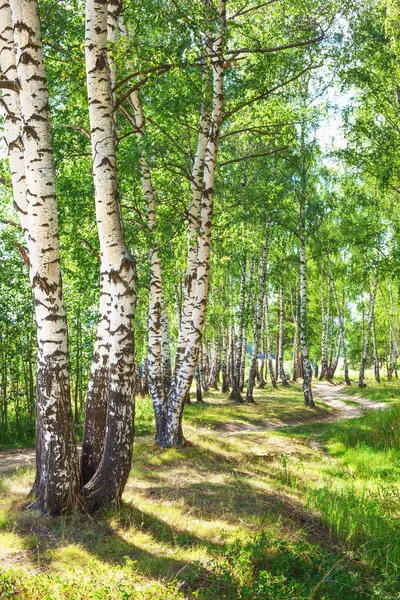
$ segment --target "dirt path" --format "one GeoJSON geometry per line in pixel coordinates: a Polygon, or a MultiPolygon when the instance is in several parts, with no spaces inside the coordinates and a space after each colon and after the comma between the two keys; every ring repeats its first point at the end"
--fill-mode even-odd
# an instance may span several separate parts
{"type": "Polygon", "coordinates": [[[314,394],[317,399],[332,407],[334,410],[339,411],[339,414],[335,420],[356,418],[361,416],[367,410],[381,410],[386,408],[388,404],[369,400],[358,395],[347,395],[341,392],[346,389],[345,385],[336,386],[328,383],[316,383],[313,388],[314,394]],[[345,399],[359,404],[357,406],[346,404],[345,399]]]}
{"type": "Polygon", "coordinates": [[[227,433],[212,431],[206,429],[197,431],[208,435],[213,434],[217,434],[221,437],[227,437],[259,433],[266,430],[273,430],[304,425],[305,423],[334,422],[344,419],[350,419],[362,416],[366,410],[382,410],[388,407],[386,403],[371,401],[358,395],[354,396],[346,395],[341,392],[347,388],[344,384],[340,385],[336,385],[329,383],[320,383],[318,382],[313,384],[313,392],[315,398],[334,409],[334,413],[324,418],[311,418],[306,420],[287,423],[272,423],[266,427],[254,425],[250,427],[241,427],[227,433]],[[357,403],[357,406],[348,404],[343,400],[347,400],[357,403]]]}
{"type": "MultiPolygon", "coordinates": [[[[306,421],[293,422],[284,424],[272,423],[266,427],[261,427],[254,425],[249,428],[223,433],[206,429],[196,429],[197,433],[213,434],[223,437],[259,433],[266,430],[275,430],[285,427],[292,427],[311,422],[329,422],[355,418],[362,416],[366,410],[381,410],[387,408],[386,403],[371,401],[358,395],[352,396],[341,393],[346,387],[343,385],[336,386],[328,383],[315,383],[313,387],[315,398],[333,408],[335,412],[332,416],[322,419],[310,419],[306,421]],[[357,403],[357,406],[346,404],[345,400],[349,400],[357,403]]],[[[0,451],[0,474],[19,467],[27,467],[32,466],[35,462],[35,449],[19,449],[17,450],[0,451]]]]}

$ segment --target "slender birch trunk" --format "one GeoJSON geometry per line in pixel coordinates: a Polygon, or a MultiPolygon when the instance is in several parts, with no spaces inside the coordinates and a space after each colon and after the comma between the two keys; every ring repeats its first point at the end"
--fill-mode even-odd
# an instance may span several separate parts
{"type": "Polygon", "coordinates": [[[301,225],[300,242],[300,342],[303,367],[303,380],[304,402],[305,406],[311,407],[315,406],[313,398],[311,383],[311,366],[308,353],[307,336],[307,281],[306,258],[306,244],[304,230],[304,221],[305,217],[304,210],[304,205],[302,202],[300,209],[300,221],[301,225]]]}
{"type": "Polygon", "coordinates": [[[201,207],[202,191],[204,179],[204,170],[206,155],[208,138],[210,127],[210,114],[204,102],[201,109],[197,148],[192,171],[191,200],[188,215],[188,236],[187,259],[187,266],[185,278],[185,292],[182,304],[181,317],[179,326],[178,341],[175,362],[175,374],[181,366],[192,325],[192,318],[196,288],[198,261],[198,251],[199,247],[198,230],[200,225],[201,215],[201,207]]]}
{"type": "Polygon", "coordinates": [[[259,389],[264,389],[266,385],[267,372],[266,351],[265,326],[265,313],[264,308],[265,292],[264,295],[262,309],[262,325],[261,332],[260,347],[262,354],[261,362],[260,367],[260,380],[259,389]]]}
{"type": "Polygon", "coordinates": [[[243,393],[245,382],[245,371],[247,351],[247,328],[245,328],[243,334],[242,348],[241,357],[240,373],[239,388],[241,393],[243,393]]]}
{"type": "Polygon", "coordinates": [[[372,325],[373,341],[374,363],[374,371],[375,379],[377,383],[381,383],[380,375],[379,360],[377,346],[376,331],[375,320],[375,316],[374,316],[372,325]]]}
{"type": "Polygon", "coordinates": [[[373,287],[372,293],[370,297],[370,309],[365,335],[365,339],[363,349],[359,374],[358,387],[365,387],[364,374],[368,351],[372,325],[374,317],[374,308],[377,290],[378,282],[378,278],[379,264],[377,256],[375,271],[373,287]]]}
{"type": "Polygon", "coordinates": [[[244,330],[245,300],[246,274],[246,258],[244,255],[241,267],[241,273],[239,299],[238,314],[238,320],[236,336],[235,350],[232,356],[232,390],[228,400],[233,400],[238,403],[242,403],[243,401],[240,391],[241,368],[242,360],[243,336],[244,330]]]}
{"type": "Polygon", "coordinates": [[[270,324],[269,313],[268,296],[265,299],[265,325],[266,333],[267,355],[268,365],[271,383],[274,388],[277,388],[277,384],[274,369],[273,361],[271,351],[271,347],[270,324]]]}
{"type": "MultiPolygon", "coordinates": [[[[134,261],[126,246],[120,210],[118,190],[116,150],[112,99],[107,58],[107,39],[108,5],[102,0],[86,0],[85,55],[92,148],[93,172],[95,192],[96,215],[101,251],[101,271],[110,286],[111,303],[109,345],[109,375],[107,420],[103,455],[95,474],[83,489],[88,510],[94,510],[103,505],[112,502],[119,502],[131,468],[134,414],[134,352],[133,323],[135,308],[136,271],[134,261]]],[[[118,14],[114,14],[115,28],[118,14]]]]}
{"type": "Polygon", "coordinates": [[[278,357],[279,369],[279,374],[283,385],[286,387],[288,386],[286,375],[284,370],[283,351],[283,334],[284,314],[283,291],[283,261],[281,265],[280,276],[279,303],[279,353],[278,357]]]}
{"type": "Polygon", "coordinates": [[[223,46],[223,38],[226,21],[226,5],[225,0],[219,0],[218,7],[218,24],[214,40],[208,50],[211,57],[211,66],[213,74],[213,106],[204,165],[204,180],[202,193],[200,223],[198,241],[196,285],[196,292],[193,307],[190,333],[188,337],[185,352],[178,372],[174,377],[168,400],[167,426],[163,446],[174,446],[184,443],[182,428],[182,417],[184,400],[190,389],[196,367],[204,322],[208,293],[212,219],[213,209],[215,171],[220,130],[223,116],[223,81],[224,75],[223,46]]]}
{"type": "Polygon", "coordinates": [[[230,336],[225,333],[223,336],[222,345],[223,345],[222,358],[222,384],[221,393],[229,393],[229,359],[230,349],[231,343],[230,336]]]}
{"type": "Polygon", "coordinates": [[[299,375],[298,370],[298,365],[299,359],[298,361],[299,347],[299,333],[298,310],[298,282],[296,278],[295,295],[295,299],[293,313],[294,330],[293,343],[293,374],[292,379],[294,383],[299,375]]]}
{"type": "Polygon", "coordinates": [[[200,365],[201,371],[200,373],[201,377],[202,389],[204,392],[208,391],[208,383],[207,385],[208,378],[208,374],[206,362],[207,362],[207,358],[206,353],[204,350],[204,346],[203,341],[200,346],[200,365]]]}
{"type": "MultiPolygon", "coordinates": [[[[19,86],[20,116],[17,112],[13,130],[5,123],[9,150],[12,154],[11,168],[16,192],[16,202],[23,230],[27,231],[30,277],[35,308],[38,348],[36,382],[36,475],[33,491],[36,497],[35,504],[41,511],[56,515],[70,509],[76,505],[79,488],[79,474],[71,405],[67,320],[62,290],[57,209],[55,190],[55,171],[50,126],[49,102],[43,55],[37,2],[32,0],[11,0],[9,5],[4,1],[0,9],[2,35],[1,40],[1,67],[7,77],[17,75],[19,86]],[[18,122],[22,124],[23,159],[20,153],[22,148],[12,137],[17,132],[18,122]],[[25,183],[22,175],[22,163],[25,167],[25,183]],[[5,53],[8,54],[8,64],[4,65],[5,53]],[[26,181],[26,202],[23,189],[26,181]],[[12,48],[11,26],[14,32],[12,48]]],[[[9,95],[3,100],[6,107],[11,99],[10,110],[18,110],[18,99],[9,95]]]]}
{"type": "Polygon", "coordinates": [[[344,306],[344,297],[343,300],[343,309],[340,308],[339,300],[336,287],[335,280],[333,274],[332,266],[329,255],[327,257],[328,263],[330,282],[332,289],[334,297],[336,309],[338,315],[339,321],[340,339],[343,356],[344,376],[346,385],[350,386],[351,382],[349,378],[348,364],[347,359],[347,351],[345,337],[344,306]]]}
{"type": "Polygon", "coordinates": [[[328,374],[328,368],[327,345],[327,329],[329,318],[329,301],[328,304],[328,311],[325,310],[325,269],[323,263],[321,265],[321,370],[319,378],[321,380],[325,379],[329,379],[328,374]]]}
{"type": "Polygon", "coordinates": [[[266,280],[269,243],[270,225],[268,221],[266,228],[265,237],[261,256],[259,274],[259,291],[254,318],[255,321],[253,331],[253,350],[246,393],[246,402],[250,403],[254,403],[253,391],[254,387],[258,362],[258,354],[260,345],[262,330],[263,314],[266,280]]]}
{"type": "Polygon", "coordinates": [[[201,377],[200,366],[199,362],[198,362],[195,373],[196,389],[196,401],[199,403],[204,403],[203,396],[202,397],[201,377]]]}
{"type": "Polygon", "coordinates": [[[215,336],[213,342],[213,349],[212,356],[210,373],[208,383],[208,387],[212,389],[217,391],[219,390],[218,385],[218,374],[220,369],[219,348],[219,343],[218,336],[215,336]]]}
{"type": "MultiPolygon", "coordinates": [[[[167,396],[170,386],[170,377],[167,373],[170,363],[170,359],[166,357],[166,342],[165,337],[162,306],[163,299],[162,270],[159,249],[156,215],[157,196],[152,180],[152,176],[146,154],[145,143],[145,118],[138,90],[134,90],[130,95],[129,99],[134,111],[134,122],[139,151],[139,163],[142,189],[146,206],[146,220],[151,240],[150,261],[150,284],[148,324],[149,337],[148,346],[148,361],[147,365],[148,373],[149,392],[152,399],[155,416],[156,428],[156,443],[161,443],[165,427],[167,407],[167,396]]],[[[122,14],[119,14],[119,27],[122,37],[128,40],[130,35],[122,14]]],[[[134,70],[131,61],[127,60],[128,69],[134,70]]]]}
{"type": "Polygon", "coordinates": [[[172,373],[171,362],[170,341],[169,328],[169,324],[168,317],[165,305],[165,301],[163,298],[162,302],[161,319],[161,355],[162,376],[164,391],[165,394],[168,394],[171,386],[172,373]]]}

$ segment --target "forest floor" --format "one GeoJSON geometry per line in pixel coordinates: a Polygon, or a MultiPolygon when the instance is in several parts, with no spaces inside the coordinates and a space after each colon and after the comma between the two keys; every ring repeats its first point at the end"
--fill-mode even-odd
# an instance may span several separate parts
{"type": "Polygon", "coordinates": [[[207,405],[193,405],[186,408],[185,431],[190,442],[185,448],[161,451],[152,444],[149,403],[139,402],[137,416],[143,434],[136,439],[132,471],[119,512],[111,509],[93,517],[80,513],[53,518],[26,509],[28,492],[33,481],[32,452],[2,453],[1,460],[8,460],[7,471],[0,474],[0,598],[17,600],[158,599],[266,599],[363,600],[369,598],[391,600],[399,597],[400,531],[400,387],[397,381],[369,385],[361,394],[354,386],[344,393],[340,386],[316,384],[316,396],[320,399],[315,412],[302,407],[300,385],[292,385],[286,390],[257,390],[257,405],[229,405],[217,391],[207,395],[207,405]]]}
{"type": "MultiPolygon", "coordinates": [[[[352,396],[343,394],[347,386],[318,382],[313,385],[315,399],[320,401],[313,413],[301,406],[296,405],[291,412],[278,410],[272,404],[259,406],[244,405],[241,412],[238,406],[234,406],[235,414],[232,420],[232,405],[215,398],[216,394],[211,395],[213,402],[207,401],[202,408],[201,416],[197,413],[191,414],[187,420],[190,424],[190,428],[195,427],[197,434],[215,432],[218,436],[225,437],[236,435],[252,434],[267,430],[271,430],[308,423],[326,421],[337,421],[344,419],[356,418],[362,416],[365,410],[377,410],[387,408],[387,404],[382,402],[369,400],[357,394],[352,396]],[[323,408],[323,404],[333,409],[332,414],[323,408]],[[249,407],[251,412],[249,416],[249,407]]],[[[0,474],[13,469],[34,465],[35,461],[35,448],[17,448],[15,449],[0,450],[0,474]]]]}

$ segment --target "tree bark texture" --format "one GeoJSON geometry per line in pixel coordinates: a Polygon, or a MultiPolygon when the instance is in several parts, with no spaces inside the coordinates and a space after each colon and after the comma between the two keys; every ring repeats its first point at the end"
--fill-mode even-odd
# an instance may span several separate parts
{"type": "MultiPolygon", "coordinates": [[[[50,127],[49,100],[43,55],[37,2],[32,0],[11,0],[10,6],[4,1],[1,7],[1,27],[6,26],[4,43],[11,42],[10,21],[10,7],[14,36],[15,59],[10,53],[10,61],[15,61],[19,86],[20,118],[22,122],[22,140],[24,151],[24,162],[17,154],[19,146],[15,148],[12,170],[17,169],[19,175],[14,175],[13,180],[18,186],[17,204],[22,226],[28,230],[29,271],[35,309],[38,349],[36,379],[36,475],[33,491],[36,497],[36,505],[41,511],[53,514],[60,514],[76,505],[79,489],[79,472],[71,406],[67,320],[62,289],[59,244],[57,208],[55,189],[55,170],[50,127]],[[19,164],[25,163],[26,199],[26,216],[24,206],[21,173],[21,167],[16,165],[18,159],[19,164]]],[[[13,97],[13,108],[17,107],[17,100],[13,97]]],[[[5,54],[2,50],[2,68],[5,54]]]]}
{"type": "MultiPolygon", "coordinates": [[[[108,6],[103,0],[86,0],[85,56],[92,149],[93,172],[95,193],[96,217],[100,243],[101,259],[101,272],[109,285],[111,300],[109,339],[109,374],[107,419],[103,453],[100,464],[92,478],[83,488],[87,510],[94,510],[105,504],[119,502],[131,468],[134,418],[134,347],[133,324],[136,294],[136,274],[135,263],[126,246],[119,201],[116,152],[113,111],[113,103],[107,58],[108,6]]],[[[117,11],[113,17],[117,27],[117,11]]]]}

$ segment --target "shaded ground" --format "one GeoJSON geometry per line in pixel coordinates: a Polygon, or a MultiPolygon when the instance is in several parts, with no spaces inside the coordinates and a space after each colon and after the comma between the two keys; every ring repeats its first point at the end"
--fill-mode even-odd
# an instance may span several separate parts
{"type": "Polygon", "coordinates": [[[267,569],[276,598],[345,600],[392,599],[382,588],[386,580],[372,570],[361,553],[364,546],[383,556],[391,548],[387,564],[398,563],[393,547],[400,548],[397,516],[400,510],[395,494],[400,476],[400,461],[392,448],[400,447],[397,435],[400,425],[389,411],[379,412],[380,405],[358,402],[356,407],[346,404],[342,387],[317,383],[314,394],[324,402],[315,412],[301,407],[301,391],[298,385],[287,391],[258,391],[257,406],[234,407],[222,400],[220,406],[190,407],[185,425],[192,445],[163,451],[155,447],[150,435],[137,438],[134,448],[133,466],[120,510],[111,509],[93,517],[79,512],[55,518],[24,509],[28,503],[26,496],[33,482],[34,470],[24,457],[33,462],[33,451],[1,454],[6,466],[0,477],[0,596],[16,600],[86,600],[91,599],[204,600],[272,597],[263,592],[255,594],[229,593],[223,585],[240,585],[238,578],[248,582],[252,568],[267,569]],[[238,546],[238,563],[228,549],[238,542],[251,543],[260,532],[265,532],[266,543],[247,559],[238,546]],[[217,430],[224,417],[234,424],[236,416],[241,431],[217,430]],[[206,423],[208,416],[213,429],[196,428],[195,422],[206,423]],[[358,422],[354,408],[369,414],[358,422]],[[295,423],[289,421],[295,408],[295,423]],[[12,470],[13,461],[21,468],[12,470]],[[251,435],[240,435],[246,428],[251,435]],[[329,522],[337,514],[338,522],[329,522]],[[389,430],[394,440],[387,440],[389,430]],[[176,586],[170,594],[168,585],[176,586]],[[223,566],[214,567],[216,560],[223,566]],[[375,584],[381,586],[375,594],[375,584]]]}

